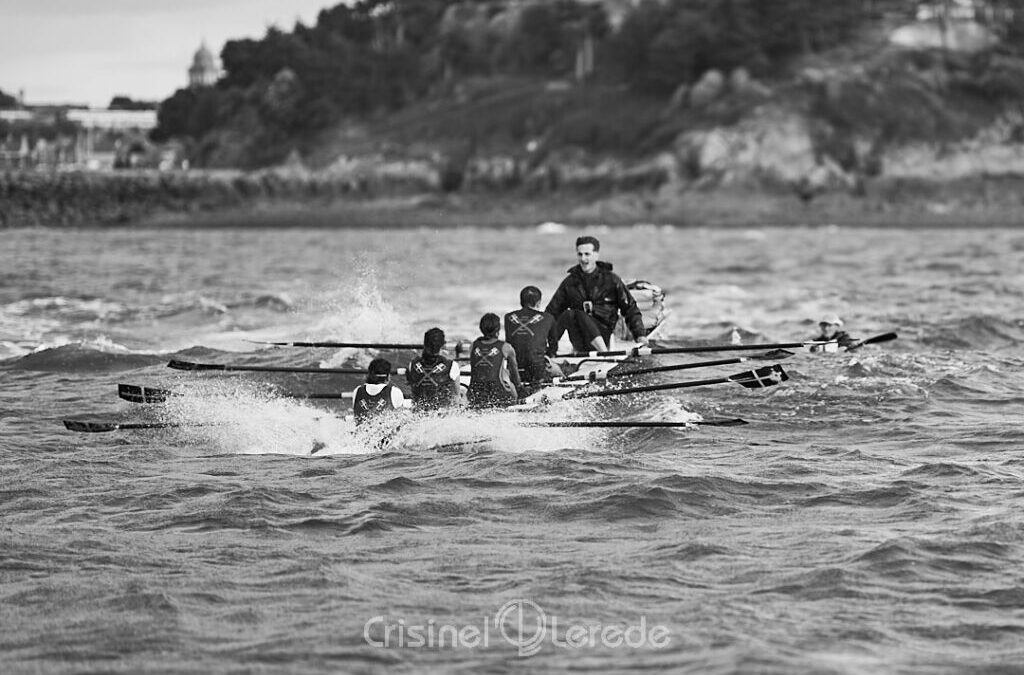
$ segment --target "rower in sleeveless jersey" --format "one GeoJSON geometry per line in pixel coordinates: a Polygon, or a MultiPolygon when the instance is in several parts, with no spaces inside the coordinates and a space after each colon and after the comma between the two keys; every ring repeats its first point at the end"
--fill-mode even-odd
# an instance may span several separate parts
{"type": "Polygon", "coordinates": [[[457,363],[441,355],[446,338],[444,332],[435,326],[424,334],[424,347],[421,355],[411,361],[406,371],[406,377],[411,389],[413,408],[419,411],[431,411],[458,405],[461,399],[460,382],[460,369],[457,363]]]}
{"type": "Polygon", "coordinates": [[[514,349],[507,343],[498,338],[502,320],[495,314],[487,313],[481,318],[480,325],[482,336],[474,341],[470,351],[471,374],[467,397],[472,407],[494,407],[514,404],[525,395],[518,371],[518,365],[514,349]]]}
{"type": "Polygon", "coordinates": [[[378,418],[397,409],[409,407],[409,403],[405,398],[401,390],[390,383],[391,363],[387,359],[376,358],[369,364],[365,383],[356,388],[353,393],[353,413],[356,426],[363,424],[372,419],[378,418]]]}
{"type": "Polygon", "coordinates": [[[547,356],[557,353],[558,341],[555,331],[555,320],[552,315],[539,309],[539,305],[542,297],[541,291],[535,286],[525,286],[520,293],[520,309],[507,313],[504,317],[504,326],[506,339],[515,352],[518,364],[519,374],[525,388],[532,392],[540,388],[544,382],[563,375],[562,370],[547,356]]]}

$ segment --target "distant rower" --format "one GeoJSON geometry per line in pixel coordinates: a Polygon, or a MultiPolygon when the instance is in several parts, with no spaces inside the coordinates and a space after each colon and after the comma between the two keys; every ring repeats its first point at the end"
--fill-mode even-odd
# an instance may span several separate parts
{"type": "Polygon", "coordinates": [[[476,407],[489,407],[511,405],[525,395],[519,375],[516,354],[512,346],[498,338],[502,320],[495,314],[487,313],[481,318],[479,326],[482,336],[474,341],[470,351],[471,379],[467,395],[470,405],[476,407]]]}
{"type": "MultiPolygon", "coordinates": [[[[842,329],[844,323],[836,314],[831,313],[824,316],[819,322],[819,334],[812,339],[815,341],[836,341],[839,347],[848,347],[858,342],[842,329]]],[[[822,347],[826,346],[812,346],[809,351],[835,351],[822,347]]]]}

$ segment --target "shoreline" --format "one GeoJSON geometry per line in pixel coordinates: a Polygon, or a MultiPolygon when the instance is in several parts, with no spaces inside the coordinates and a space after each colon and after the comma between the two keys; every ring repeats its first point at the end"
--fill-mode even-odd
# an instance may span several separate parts
{"type": "Polygon", "coordinates": [[[736,186],[703,189],[667,184],[656,190],[602,191],[564,190],[534,193],[524,191],[444,193],[409,184],[379,187],[372,191],[352,190],[350,185],[313,175],[219,173],[163,174],[155,172],[0,174],[0,229],[28,227],[63,228],[286,228],[436,228],[487,227],[526,228],[549,222],[572,226],[658,226],[736,228],[787,226],[897,227],[904,228],[1013,227],[1024,222],[1024,176],[982,176],[946,182],[916,182],[876,179],[857,195],[846,192],[827,192],[802,200],[788,187],[736,186]]]}

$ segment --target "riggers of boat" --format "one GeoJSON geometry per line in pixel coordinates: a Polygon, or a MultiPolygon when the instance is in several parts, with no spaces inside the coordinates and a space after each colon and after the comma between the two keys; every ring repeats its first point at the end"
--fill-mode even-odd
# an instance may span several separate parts
{"type": "MultiPolygon", "coordinates": [[[[546,408],[555,401],[628,395],[723,384],[736,384],[748,389],[761,389],[776,386],[789,379],[780,363],[773,363],[721,377],[622,387],[615,384],[619,380],[645,375],[752,362],[779,361],[794,355],[791,349],[820,352],[840,352],[840,347],[835,340],[743,345],[739,344],[663,347],[636,345],[604,352],[575,352],[555,355],[569,376],[544,383],[541,389],[507,410],[520,413],[546,408]],[[761,353],[677,364],[648,366],[639,358],[663,355],[741,352],[761,353]]],[[[630,421],[598,420],[538,420],[524,413],[517,423],[524,427],[659,428],[703,426],[730,426],[746,424],[745,420],[734,418],[700,420],[630,421]]],[[[239,365],[171,360],[168,367],[186,371],[366,375],[363,369],[239,365]]],[[[70,431],[90,433],[214,425],[210,422],[116,421],[63,420],[65,427],[70,431]]],[[[121,399],[139,404],[161,404],[189,392],[130,384],[118,384],[118,394],[121,399]]],[[[327,342],[268,342],[260,344],[282,347],[374,349],[379,350],[419,350],[418,343],[327,342]]],[[[279,397],[314,400],[351,399],[351,392],[275,392],[279,397]]],[[[866,345],[884,343],[897,339],[897,333],[888,332],[859,341],[842,349],[852,351],[866,345]]],[[[457,415],[460,409],[454,408],[447,413],[457,415]]],[[[404,374],[404,369],[399,368],[392,374],[404,374]]]]}

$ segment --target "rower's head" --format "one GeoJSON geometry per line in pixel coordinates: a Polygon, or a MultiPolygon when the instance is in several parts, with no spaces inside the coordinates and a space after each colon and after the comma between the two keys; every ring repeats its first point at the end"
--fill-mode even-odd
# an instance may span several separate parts
{"type": "Polygon", "coordinates": [[[389,360],[382,358],[375,358],[369,364],[366,378],[366,382],[370,384],[379,384],[389,382],[392,366],[389,360]]]}
{"type": "Polygon", "coordinates": [[[828,338],[830,338],[837,334],[843,326],[843,322],[839,316],[833,313],[823,315],[818,324],[822,335],[828,338]]]}
{"type": "Polygon", "coordinates": [[[424,353],[432,355],[438,355],[444,346],[446,341],[446,336],[442,329],[435,327],[426,331],[424,335],[424,353]]]}
{"type": "Polygon", "coordinates": [[[522,308],[534,308],[539,305],[542,297],[541,291],[536,286],[525,286],[520,293],[520,300],[522,308]]]}
{"type": "Polygon", "coordinates": [[[587,235],[576,238],[576,254],[579,265],[584,273],[591,273],[596,269],[598,258],[599,260],[600,243],[598,239],[592,236],[587,235]]]}
{"type": "Polygon", "coordinates": [[[481,319],[479,325],[481,333],[485,338],[493,338],[497,337],[501,326],[501,321],[499,316],[493,313],[486,313],[481,319]]]}

